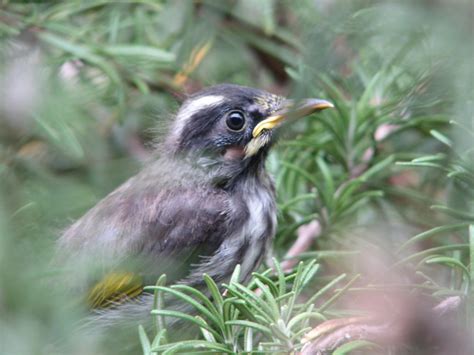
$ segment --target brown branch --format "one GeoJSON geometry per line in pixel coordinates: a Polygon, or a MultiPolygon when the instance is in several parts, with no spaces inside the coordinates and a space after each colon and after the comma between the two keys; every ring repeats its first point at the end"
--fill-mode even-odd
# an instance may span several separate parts
{"type": "Polygon", "coordinates": [[[321,235],[322,230],[320,222],[318,220],[314,220],[309,223],[301,226],[297,229],[297,239],[288,251],[284,258],[289,260],[286,260],[281,263],[282,271],[291,271],[298,262],[297,256],[309,249],[313,242],[317,237],[321,235]]]}
{"type": "Polygon", "coordinates": [[[453,312],[454,311],[458,309],[461,303],[461,297],[459,296],[452,296],[445,299],[438,304],[434,307],[433,308],[434,313],[438,316],[443,316],[453,312]]]}
{"type": "MultiPolygon", "coordinates": [[[[404,317],[394,317],[383,319],[379,319],[371,317],[358,317],[328,320],[319,325],[306,334],[301,341],[304,345],[300,354],[321,354],[330,353],[343,344],[356,340],[364,340],[376,343],[382,345],[392,345],[401,344],[405,341],[409,341],[413,334],[417,334],[420,328],[432,336],[432,338],[443,339],[449,344],[454,344],[460,349],[465,349],[470,348],[466,341],[459,341],[459,335],[454,328],[451,334],[443,330],[446,325],[445,317],[458,310],[461,304],[461,297],[456,296],[446,298],[426,313],[422,312],[418,313],[408,314],[404,317]],[[443,316],[443,320],[439,319],[443,316]],[[433,334],[438,336],[433,337],[433,334]]],[[[447,329],[453,329],[453,327],[448,326],[447,329]]]]}
{"type": "Polygon", "coordinates": [[[301,351],[301,355],[312,355],[317,354],[332,353],[333,350],[346,343],[357,340],[363,340],[380,343],[389,344],[396,343],[400,338],[401,331],[397,325],[386,322],[380,324],[362,323],[348,324],[336,330],[329,336],[321,338],[314,342],[310,342],[305,345],[301,351]]]}

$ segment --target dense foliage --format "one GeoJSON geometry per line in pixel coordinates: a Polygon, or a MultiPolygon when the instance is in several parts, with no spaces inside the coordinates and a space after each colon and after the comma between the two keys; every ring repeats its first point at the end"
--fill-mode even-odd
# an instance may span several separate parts
{"type": "Polygon", "coordinates": [[[265,0],[211,1],[145,1],[122,3],[97,1],[44,3],[2,2],[0,12],[0,352],[8,354],[35,353],[96,353],[99,340],[74,333],[76,322],[87,312],[45,286],[49,277],[65,270],[52,270],[49,264],[55,237],[71,222],[135,172],[149,156],[154,141],[161,138],[168,121],[186,93],[214,83],[229,82],[253,86],[293,97],[319,97],[331,100],[336,108],[288,126],[267,164],[276,181],[279,207],[279,228],[271,258],[246,286],[235,282],[239,269],[221,294],[213,280],[204,275],[212,299],[187,286],[167,285],[164,277],[148,288],[156,293],[155,333],[136,330],[145,354],[197,350],[229,353],[246,351],[286,353],[331,340],[340,355],[363,347],[362,352],[442,351],[449,347],[454,354],[464,350],[474,323],[474,166],[472,5],[467,1],[287,1],[265,0]],[[337,326],[314,332],[315,327],[333,319],[353,319],[339,327],[364,323],[374,327],[388,322],[394,330],[401,323],[408,335],[356,337],[337,342],[337,326]],[[166,324],[170,318],[180,318],[201,330],[198,337],[184,341],[169,335],[166,324]],[[291,264],[284,256],[309,223],[317,223],[309,249],[299,251],[291,264]],[[196,317],[165,308],[164,295],[184,300],[197,310],[196,317]],[[456,307],[442,308],[451,301],[456,307]]]}

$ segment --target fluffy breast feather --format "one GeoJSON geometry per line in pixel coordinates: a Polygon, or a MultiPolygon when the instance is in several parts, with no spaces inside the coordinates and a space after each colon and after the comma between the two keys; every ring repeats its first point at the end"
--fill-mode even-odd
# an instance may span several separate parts
{"type": "Polygon", "coordinates": [[[242,280],[248,279],[250,275],[258,266],[267,252],[268,246],[274,236],[276,228],[276,209],[273,184],[269,177],[266,176],[262,179],[250,179],[246,180],[243,186],[242,196],[248,209],[248,218],[241,229],[239,238],[244,245],[241,262],[242,280]]]}

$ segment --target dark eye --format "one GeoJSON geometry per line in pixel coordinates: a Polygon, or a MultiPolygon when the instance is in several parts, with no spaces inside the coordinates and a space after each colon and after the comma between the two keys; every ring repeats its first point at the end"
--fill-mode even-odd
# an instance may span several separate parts
{"type": "Polygon", "coordinates": [[[245,123],[245,118],[243,113],[239,111],[233,111],[228,114],[228,115],[226,119],[226,123],[228,128],[231,130],[235,131],[239,131],[244,127],[245,123]]]}

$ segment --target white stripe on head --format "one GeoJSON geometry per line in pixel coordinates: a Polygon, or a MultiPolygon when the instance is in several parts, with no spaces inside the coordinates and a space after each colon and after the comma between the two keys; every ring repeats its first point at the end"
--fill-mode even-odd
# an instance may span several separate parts
{"type": "Polygon", "coordinates": [[[179,136],[182,132],[183,129],[188,122],[191,117],[196,113],[201,110],[218,104],[225,100],[225,96],[215,95],[209,95],[190,100],[186,102],[178,112],[174,126],[173,135],[179,136]]]}

